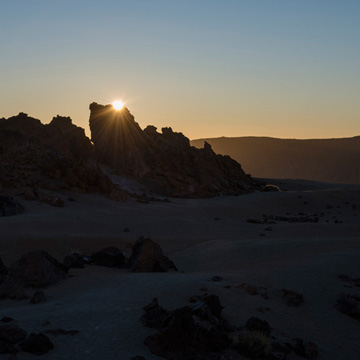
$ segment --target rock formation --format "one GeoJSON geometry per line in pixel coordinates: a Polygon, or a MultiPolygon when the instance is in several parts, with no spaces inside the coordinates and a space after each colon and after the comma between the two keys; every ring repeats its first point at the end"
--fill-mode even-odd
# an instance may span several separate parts
{"type": "Polygon", "coordinates": [[[149,126],[142,130],[130,112],[126,107],[119,111],[115,110],[111,105],[103,106],[93,102],[90,106],[90,128],[97,157],[100,161],[106,163],[120,174],[138,179],[148,186],[154,192],[170,196],[181,197],[201,197],[225,194],[235,194],[246,193],[253,190],[255,185],[250,176],[246,175],[239,164],[228,156],[217,155],[212,150],[210,145],[206,142],[203,149],[197,149],[191,146],[189,139],[182,134],[173,132],[171,128],[163,128],[160,134],[154,126],[149,126]]]}
{"type": "Polygon", "coordinates": [[[92,158],[93,146],[85,134],[84,129],[74,125],[69,117],[55,116],[50,124],[45,125],[24,113],[21,113],[8,119],[0,118],[0,189],[6,192],[6,188],[17,189],[22,188],[26,197],[31,193],[33,188],[47,189],[55,191],[64,190],[70,190],[80,192],[98,191],[109,194],[115,189],[110,180],[96,165],[92,158]]]}

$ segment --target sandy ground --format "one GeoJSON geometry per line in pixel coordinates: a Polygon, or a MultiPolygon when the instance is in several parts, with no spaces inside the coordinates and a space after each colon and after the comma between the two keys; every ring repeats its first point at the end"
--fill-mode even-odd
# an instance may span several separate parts
{"type": "MultiPolygon", "coordinates": [[[[93,251],[112,245],[123,249],[130,255],[131,247],[139,236],[147,236],[160,243],[164,251],[175,263],[181,272],[160,274],[154,273],[134,274],[126,271],[93,266],[80,270],[70,269],[72,277],[46,289],[47,302],[33,306],[28,300],[18,301],[1,300],[0,318],[6,315],[15,318],[18,324],[30,332],[40,332],[47,328],[77,329],[79,333],[73,336],[50,336],[56,348],[40,358],[45,359],[128,359],[136,355],[142,355],[148,360],[160,359],[150,353],[143,343],[146,336],[156,332],[141,325],[142,308],[156,296],[165,308],[174,309],[185,305],[192,294],[213,293],[218,295],[224,307],[223,317],[241,327],[251,315],[267,320],[276,332],[314,342],[319,346],[319,359],[356,360],[360,359],[360,322],[337,311],[334,306],[339,293],[360,294],[360,289],[347,287],[337,276],[344,273],[351,277],[360,277],[360,187],[331,185],[318,183],[311,184],[298,181],[287,181],[286,185],[291,191],[252,194],[234,197],[220,197],[209,199],[171,199],[170,203],[159,202],[139,203],[133,200],[123,203],[115,202],[97,195],[72,195],[76,201],[70,202],[64,194],[65,208],[57,208],[34,201],[22,201],[26,209],[25,213],[17,216],[0,218],[1,237],[0,255],[7,266],[29,250],[45,250],[60,260],[73,251],[89,254],[93,251]],[[309,216],[323,213],[318,223],[292,223],[277,221],[270,232],[264,229],[269,225],[248,223],[247,219],[261,219],[263,215],[300,216],[299,212],[309,216]],[[285,305],[279,297],[279,291],[284,287],[304,294],[305,303],[296,308],[285,305]],[[268,288],[269,299],[248,295],[236,286],[243,282],[268,288]],[[220,282],[209,281],[213,275],[223,276],[220,282]],[[258,307],[269,307],[269,311],[259,312],[258,307]],[[44,321],[49,321],[50,325],[43,327],[44,321]]],[[[34,359],[38,356],[20,352],[17,359],[34,359]]],[[[0,359],[10,358],[1,354],[0,359]]]]}

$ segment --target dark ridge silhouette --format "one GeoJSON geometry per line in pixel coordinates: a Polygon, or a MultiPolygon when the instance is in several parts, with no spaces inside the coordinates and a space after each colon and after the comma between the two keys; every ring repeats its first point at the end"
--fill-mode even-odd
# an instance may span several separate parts
{"type": "Polygon", "coordinates": [[[205,141],[211,144],[216,152],[228,155],[240,162],[253,177],[284,179],[300,179],[334,183],[355,184],[360,184],[360,136],[351,138],[297,140],[295,139],[282,139],[266,137],[239,137],[229,138],[225,137],[193,140],[191,144],[197,147],[201,147],[205,141]]]}
{"type": "Polygon", "coordinates": [[[254,190],[256,186],[250,176],[246,175],[239,164],[228,156],[216,155],[207,142],[201,150],[190,146],[190,140],[182,134],[173,132],[171,128],[162,128],[162,133],[158,133],[153,125],[142,130],[130,112],[126,107],[119,111],[115,110],[112,105],[103,106],[93,102],[90,106],[90,127],[92,139],[98,160],[107,164],[120,174],[132,177],[140,180],[156,193],[178,197],[202,197],[226,194],[237,194],[246,193],[254,190]]]}
{"type": "Polygon", "coordinates": [[[37,119],[30,117],[23,112],[18,115],[5,119],[0,119],[0,188],[37,188],[53,190],[70,190],[80,192],[98,191],[110,194],[114,190],[112,182],[105,176],[92,159],[93,147],[90,140],[85,135],[84,129],[74,125],[69,117],[55,116],[50,124],[44,125],[37,119]]]}

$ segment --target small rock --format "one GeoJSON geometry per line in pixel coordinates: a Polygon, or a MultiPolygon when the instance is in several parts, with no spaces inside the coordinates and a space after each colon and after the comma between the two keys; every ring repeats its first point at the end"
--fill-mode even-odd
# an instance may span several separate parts
{"type": "Polygon", "coordinates": [[[281,298],[288,306],[292,306],[297,307],[302,303],[304,302],[304,299],[302,294],[296,292],[291,290],[283,289],[281,298]]]}
{"type": "Polygon", "coordinates": [[[54,336],[65,335],[70,335],[72,336],[79,333],[79,331],[77,330],[66,330],[58,328],[59,329],[49,329],[44,331],[44,333],[49,334],[54,336]]]}
{"type": "Polygon", "coordinates": [[[245,328],[249,331],[257,331],[262,333],[268,337],[269,337],[271,332],[271,328],[269,324],[266,320],[262,320],[256,317],[250,317],[252,318],[248,319],[245,325],[245,328]]]}
{"type": "Polygon", "coordinates": [[[146,326],[153,328],[157,328],[158,329],[162,327],[165,320],[168,316],[170,312],[166,310],[159,305],[158,300],[157,298],[154,298],[152,302],[146,306],[144,308],[145,313],[141,318],[142,323],[146,326]]]}
{"type": "Polygon", "coordinates": [[[360,320],[360,296],[356,295],[345,294],[341,294],[336,303],[335,306],[339,311],[355,319],[360,320]]]}
{"type": "Polygon", "coordinates": [[[33,297],[32,297],[30,302],[33,304],[36,304],[41,303],[46,301],[46,298],[44,292],[42,290],[38,290],[34,292],[33,297]]]}
{"type": "Polygon", "coordinates": [[[15,344],[25,339],[27,334],[27,332],[15,324],[8,324],[0,326],[0,340],[6,341],[7,342],[11,344],[15,344]]]}
{"type": "Polygon", "coordinates": [[[18,351],[14,345],[6,341],[0,340],[0,354],[16,354],[18,351]]]}
{"type": "Polygon", "coordinates": [[[20,344],[21,349],[25,352],[28,352],[37,355],[42,355],[46,353],[50,350],[54,348],[53,344],[52,343],[48,337],[42,333],[37,334],[33,333],[32,333],[27,340],[20,344]]]}
{"type": "Polygon", "coordinates": [[[34,189],[29,188],[25,188],[24,191],[24,199],[30,201],[32,201],[36,199],[36,196],[33,190],[34,189]]]}
{"type": "Polygon", "coordinates": [[[13,322],[14,320],[14,319],[10,317],[5,316],[0,320],[5,323],[13,322]]]}
{"type": "Polygon", "coordinates": [[[237,286],[237,287],[241,289],[247,294],[252,296],[258,294],[258,290],[257,287],[254,286],[249,284],[244,283],[237,286]]]}
{"type": "Polygon", "coordinates": [[[167,257],[163,255],[162,249],[157,243],[152,240],[148,238],[140,237],[136,242],[132,248],[132,253],[127,265],[133,272],[160,272],[177,271],[177,269],[173,262],[167,257]]]}
{"type": "Polygon", "coordinates": [[[101,266],[114,267],[121,268],[125,267],[125,253],[119,249],[115,247],[108,247],[106,248],[101,250],[97,252],[92,254],[91,257],[95,264],[96,265],[101,266]]]}
{"type": "Polygon", "coordinates": [[[223,278],[220,276],[213,276],[211,279],[211,281],[217,282],[222,281],[223,278]]]}
{"type": "Polygon", "coordinates": [[[68,269],[73,268],[80,268],[80,269],[84,268],[84,264],[89,263],[89,262],[85,260],[87,259],[85,256],[81,255],[78,253],[75,252],[71,254],[64,257],[63,263],[68,269]]]}
{"type": "Polygon", "coordinates": [[[8,274],[8,270],[7,268],[4,264],[1,258],[0,259],[0,276],[2,275],[6,275],[8,274]]]}

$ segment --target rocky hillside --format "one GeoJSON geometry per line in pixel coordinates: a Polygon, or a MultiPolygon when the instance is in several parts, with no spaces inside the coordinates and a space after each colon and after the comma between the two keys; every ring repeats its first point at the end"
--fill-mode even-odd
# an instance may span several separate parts
{"type": "Polygon", "coordinates": [[[301,179],[337,183],[360,184],[360,136],[350,138],[326,139],[297,140],[293,139],[282,139],[263,137],[245,137],[229,138],[223,137],[219,138],[192,140],[191,145],[198,147],[202,147],[205,141],[211,144],[215,152],[228,155],[241,163],[246,171],[255,177],[291,179],[301,179]]]}
{"type": "Polygon", "coordinates": [[[225,194],[238,194],[252,191],[256,186],[250,176],[246,175],[239,164],[228,156],[217,155],[207,143],[200,150],[190,146],[190,140],[182,134],[173,132],[171,128],[163,128],[160,134],[154,126],[149,126],[142,130],[126,106],[118,112],[110,105],[103,106],[93,102],[90,106],[90,127],[92,140],[94,144],[96,153],[99,161],[106,163],[120,174],[138,179],[145,184],[156,193],[179,197],[201,197],[225,194]]]}

